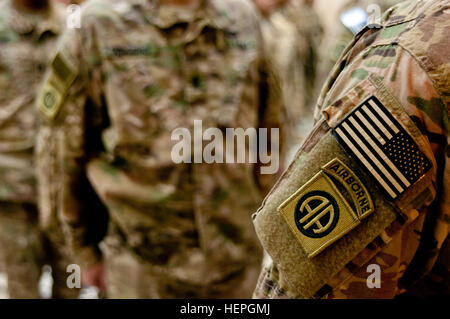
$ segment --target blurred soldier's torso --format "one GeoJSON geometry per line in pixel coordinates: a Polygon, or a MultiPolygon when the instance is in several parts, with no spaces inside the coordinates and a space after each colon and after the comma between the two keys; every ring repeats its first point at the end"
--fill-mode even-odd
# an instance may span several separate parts
{"type": "Polygon", "coordinates": [[[313,107],[316,97],[315,87],[319,48],[322,37],[323,30],[318,17],[313,7],[300,0],[290,0],[277,6],[261,18],[261,25],[266,55],[273,71],[272,76],[280,78],[275,82],[280,84],[280,96],[275,98],[282,99],[287,108],[289,125],[296,126],[295,136],[290,137],[288,144],[295,146],[304,138],[305,131],[304,124],[309,130],[313,111],[313,107]]]}
{"type": "Polygon", "coordinates": [[[35,141],[38,130],[39,117],[35,105],[36,96],[44,76],[46,68],[55,52],[57,39],[61,31],[64,15],[61,7],[50,2],[42,10],[26,8],[16,9],[17,2],[9,1],[0,2],[0,217],[0,253],[4,259],[8,282],[8,289],[10,298],[39,298],[38,286],[41,273],[41,268],[44,262],[52,266],[54,283],[53,288],[53,298],[77,298],[78,290],[68,288],[65,281],[66,267],[72,263],[64,245],[64,239],[56,215],[44,215],[37,212],[37,193],[34,154],[35,141]],[[48,232],[43,234],[41,226],[48,232]]]}
{"type": "MultiPolygon", "coordinates": [[[[174,8],[159,4],[155,1],[90,1],[83,9],[82,29],[65,35],[58,55],[63,65],[53,67],[42,96],[64,97],[64,103],[49,106],[41,99],[41,109],[53,124],[42,131],[38,157],[45,158],[48,147],[46,140],[60,137],[68,144],[57,151],[66,164],[64,188],[71,189],[71,180],[79,168],[77,158],[87,162],[87,175],[96,192],[107,206],[111,218],[110,234],[105,241],[109,251],[126,247],[152,268],[155,279],[153,286],[160,290],[151,296],[220,296],[221,292],[235,290],[237,296],[251,289],[261,256],[250,216],[261,200],[261,192],[255,174],[255,164],[193,164],[194,159],[189,156],[189,162],[177,164],[172,159],[172,149],[177,142],[172,140],[173,131],[184,128],[193,133],[194,120],[202,120],[203,129],[220,128],[225,135],[225,128],[239,127],[244,129],[261,126],[278,127],[280,112],[267,109],[260,88],[260,37],[256,16],[248,2],[236,0],[224,1],[200,1],[200,7],[174,8]],[[86,133],[90,137],[85,143],[95,145],[87,152],[83,139],[86,133]],[[73,75],[78,77],[72,84],[63,83],[73,75]]],[[[64,197],[61,203],[69,214],[77,214],[78,204],[64,197]]],[[[192,133],[192,144],[203,144],[192,133]]],[[[48,163],[43,159],[42,173],[48,163]]],[[[54,185],[57,179],[47,181],[54,185]]]]}

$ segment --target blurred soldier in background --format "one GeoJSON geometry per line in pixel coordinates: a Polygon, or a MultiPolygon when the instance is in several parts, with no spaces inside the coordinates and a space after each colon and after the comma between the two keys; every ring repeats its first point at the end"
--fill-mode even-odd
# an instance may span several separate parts
{"type": "Polygon", "coordinates": [[[448,237],[450,216],[449,169],[450,154],[448,150],[450,93],[450,45],[448,34],[450,27],[450,0],[432,0],[428,1],[407,1],[389,9],[378,27],[365,27],[351,42],[333,69],[319,99],[315,114],[316,126],[299,151],[295,160],[265,200],[263,206],[255,215],[255,225],[258,236],[272,260],[263,270],[254,297],[259,298],[390,298],[409,290],[416,296],[428,281],[427,289],[436,289],[438,293],[449,294],[449,244],[448,237]],[[419,279],[434,266],[435,272],[424,280],[419,279]]]}
{"type": "Polygon", "coordinates": [[[277,128],[284,123],[285,112],[280,101],[272,98],[264,66],[257,15],[252,3],[246,0],[164,0],[127,1],[95,0],[84,3],[81,29],[66,30],[38,100],[38,107],[46,124],[40,131],[37,151],[42,211],[60,215],[75,252],[83,267],[83,275],[86,283],[104,286],[102,256],[105,264],[107,293],[109,298],[119,298],[250,297],[259,272],[262,253],[252,226],[250,212],[256,208],[275,176],[262,179],[257,164],[191,164],[193,159],[189,153],[185,163],[176,164],[171,156],[173,144],[172,133],[184,128],[192,132],[194,120],[203,120],[203,128],[256,128],[260,127],[277,128]],[[109,215],[108,233],[99,250],[100,236],[107,223],[105,219],[96,217],[99,211],[89,191],[89,183],[107,208],[109,215]]]}
{"type": "Polygon", "coordinates": [[[366,24],[377,23],[377,20],[381,21],[382,15],[389,8],[402,1],[403,0],[351,0],[346,2],[339,15],[339,26],[335,32],[334,41],[332,44],[331,50],[328,50],[328,58],[330,61],[328,71],[332,68],[337,61],[347,45],[351,42],[354,36],[360,31],[361,31],[366,24]]]}
{"type": "Polygon", "coordinates": [[[8,279],[9,297],[14,298],[39,298],[38,285],[43,263],[48,263],[53,267],[54,285],[53,297],[58,298],[77,297],[78,290],[69,290],[66,285],[66,267],[70,264],[58,222],[55,216],[45,215],[38,215],[36,207],[37,199],[33,155],[38,119],[34,104],[38,86],[43,77],[47,64],[54,54],[56,47],[56,40],[63,22],[63,16],[59,9],[49,1],[4,0],[0,5],[0,180],[0,254],[4,262],[8,279]],[[38,226],[39,222],[45,228],[46,236],[42,235],[38,226]]]}
{"type": "Polygon", "coordinates": [[[320,60],[318,68],[318,82],[321,84],[316,86],[320,91],[321,86],[326,80],[331,70],[348,44],[352,41],[353,37],[367,24],[374,23],[379,23],[384,12],[393,5],[400,2],[402,0],[340,0],[342,3],[332,10],[325,18],[329,19],[333,24],[328,26],[325,38],[320,53],[320,60]]]}
{"type": "Polygon", "coordinates": [[[281,96],[287,108],[289,120],[293,126],[298,126],[288,143],[296,145],[304,138],[305,126],[309,128],[312,120],[313,106],[316,98],[315,93],[316,71],[318,60],[318,51],[323,32],[319,18],[314,10],[312,1],[296,0],[254,0],[263,15],[261,26],[267,57],[276,73],[270,75],[280,77],[275,83],[280,83],[281,96]]]}

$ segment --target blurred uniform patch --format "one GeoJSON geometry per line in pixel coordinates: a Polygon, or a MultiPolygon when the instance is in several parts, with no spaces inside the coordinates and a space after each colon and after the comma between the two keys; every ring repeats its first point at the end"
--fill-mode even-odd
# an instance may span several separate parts
{"type": "Polygon", "coordinates": [[[63,103],[64,97],[77,75],[77,72],[72,68],[60,52],[55,57],[52,62],[50,68],[50,73],[37,99],[37,107],[44,116],[49,119],[54,119],[63,103]]]}

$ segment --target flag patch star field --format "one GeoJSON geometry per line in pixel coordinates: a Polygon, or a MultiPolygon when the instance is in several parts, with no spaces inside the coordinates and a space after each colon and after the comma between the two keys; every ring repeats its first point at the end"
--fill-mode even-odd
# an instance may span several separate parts
{"type": "Polygon", "coordinates": [[[380,187],[392,200],[396,199],[421,178],[432,166],[430,161],[419,148],[413,139],[396,119],[376,97],[372,96],[356,108],[341,122],[334,128],[333,134],[350,155],[360,163],[377,182],[380,187]]]}

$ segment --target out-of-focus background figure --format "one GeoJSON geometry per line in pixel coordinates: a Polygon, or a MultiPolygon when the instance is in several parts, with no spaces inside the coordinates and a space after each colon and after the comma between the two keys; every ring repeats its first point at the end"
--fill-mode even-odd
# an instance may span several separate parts
{"type": "Polygon", "coordinates": [[[316,76],[319,54],[319,46],[321,42],[323,31],[321,22],[313,6],[313,1],[297,0],[253,0],[262,13],[261,26],[265,48],[265,54],[275,73],[271,74],[272,77],[278,77],[277,81],[280,85],[280,96],[287,108],[289,124],[295,127],[287,144],[295,149],[311,126],[313,104],[316,98],[315,93],[316,76]]]}
{"type": "Polygon", "coordinates": [[[403,0],[350,0],[345,3],[343,7],[339,11],[339,20],[338,27],[334,29],[333,41],[331,44],[331,48],[328,52],[328,58],[330,61],[330,69],[335,64],[346,47],[357,33],[362,30],[365,25],[375,22],[381,23],[382,14],[388,9],[396,4],[400,3],[403,0]]]}
{"type": "MultiPolygon", "coordinates": [[[[252,226],[251,216],[276,178],[276,174],[269,175],[271,182],[260,179],[259,165],[252,163],[199,163],[194,154],[183,154],[185,162],[175,163],[173,157],[173,132],[194,132],[194,120],[201,120],[204,129],[219,128],[225,136],[226,128],[281,128],[282,139],[285,113],[282,101],[271,98],[271,84],[267,82],[257,13],[252,3],[244,0],[116,1],[95,0],[84,3],[81,29],[67,29],[46,79],[38,103],[45,124],[40,131],[37,156],[43,212],[59,211],[88,284],[106,285],[108,298],[221,298],[250,297],[259,272],[262,253],[252,226]],[[100,210],[91,208],[96,199],[88,197],[86,184],[91,184],[108,211],[109,221],[97,219],[97,224],[88,220],[100,210]],[[99,236],[107,225],[108,233],[104,239],[99,236]]],[[[231,151],[225,151],[232,138],[226,138],[223,149],[216,149],[216,157],[231,151]]],[[[194,134],[194,153],[198,152],[198,144],[207,145],[194,134]]]]}
{"type": "Polygon", "coordinates": [[[38,119],[34,103],[36,94],[48,63],[54,54],[58,35],[64,22],[63,12],[50,1],[40,0],[5,0],[0,3],[0,217],[0,257],[5,272],[9,298],[39,298],[39,282],[42,266],[46,263],[51,264],[53,275],[53,298],[70,298],[77,297],[78,289],[68,289],[66,285],[66,266],[71,263],[69,259],[70,254],[66,249],[60,226],[55,216],[39,215],[36,206],[38,197],[35,179],[33,152],[38,125],[38,119]]]}
{"type": "Polygon", "coordinates": [[[338,0],[334,1],[322,0],[315,0],[314,4],[317,12],[323,24],[325,32],[319,53],[319,62],[317,66],[318,71],[316,84],[315,99],[319,95],[319,91],[327,78],[332,68],[338,60],[345,47],[349,44],[355,35],[368,23],[375,22],[381,18],[385,11],[403,0],[338,0]]]}

